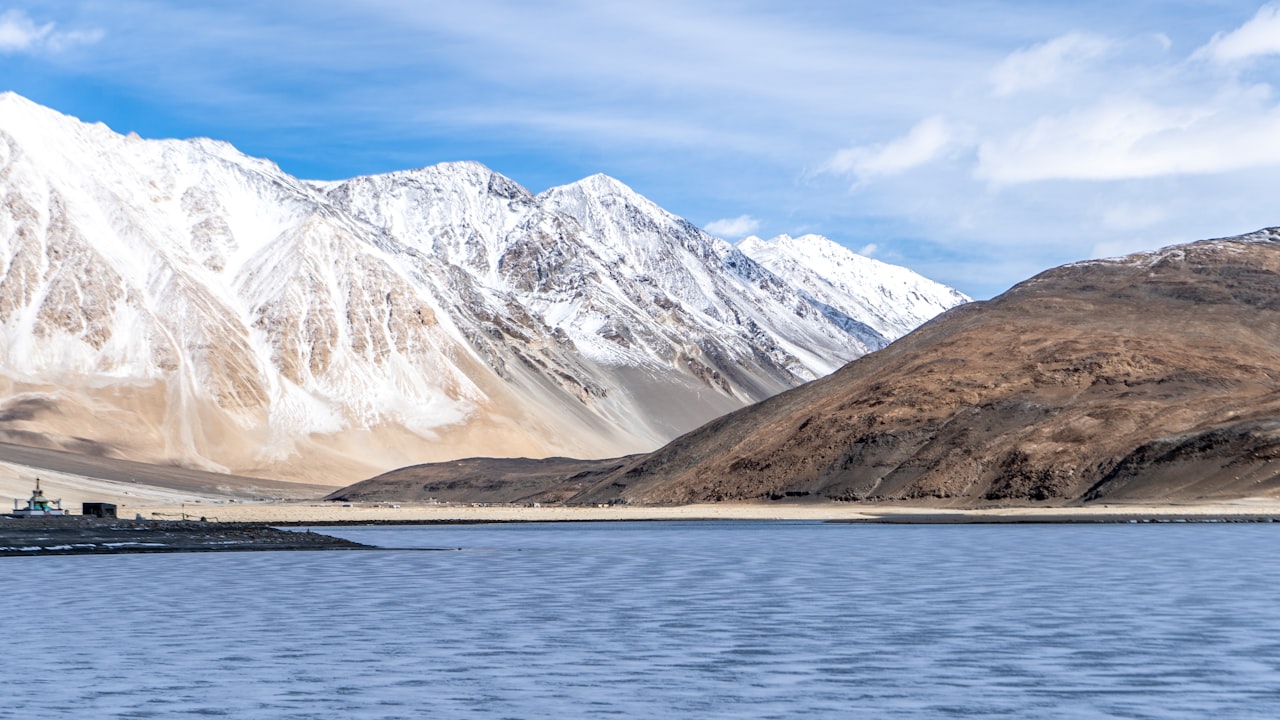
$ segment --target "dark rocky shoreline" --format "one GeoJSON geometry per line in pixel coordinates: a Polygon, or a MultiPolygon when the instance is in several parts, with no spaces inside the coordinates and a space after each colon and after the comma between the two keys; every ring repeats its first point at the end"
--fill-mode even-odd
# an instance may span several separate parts
{"type": "Polygon", "coordinates": [[[373,547],[343,539],[307,531],[286,531],[264,523],[105,519],[82,516],[40,517],[20,517],[0,516],[0,557],[47,555],[112,554],[289,550],[369,550],[373,547]]]}

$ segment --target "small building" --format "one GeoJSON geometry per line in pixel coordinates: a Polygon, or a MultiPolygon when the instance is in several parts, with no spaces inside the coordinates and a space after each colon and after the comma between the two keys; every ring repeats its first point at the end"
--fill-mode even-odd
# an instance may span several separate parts
{"type": "Polygon", "coordinates": [[[60,516],[66,514],[61,505],[61,500],[50,500],[44,497],[40,484],[39,478],[37,476],[35,490],[24,508],[18,508],[18,499],[14,499],[14,509],[12,515],[18,517],[43,516],[60,516]]]}
{"type": "Polygon", "coordinates": [[[86,502],[82,504],[82,515],[103,518],[117,518],[117,507],[115,504],[102,502],[86,502]]]}

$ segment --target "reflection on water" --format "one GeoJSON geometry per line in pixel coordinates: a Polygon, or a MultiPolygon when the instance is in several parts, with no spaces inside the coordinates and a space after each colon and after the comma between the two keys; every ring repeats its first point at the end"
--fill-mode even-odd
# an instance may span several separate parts
{"type": "Polygon", "coordinates": [[[298,552],[15,558],[0,561],[7,580],[0,604],[8,632],[0,663],[0,678],[10,695],[0,703],[0,718],[163,718],[207,715],[243,718],[565,718],[582,716],[736,718],[814,717],[1215,718],[1280,716],[1280,525],[954,526],[881,526],[751,522],[663,523],[346,528],[326,531],[384,547],[459,547],[462,552],[298,552]]]}

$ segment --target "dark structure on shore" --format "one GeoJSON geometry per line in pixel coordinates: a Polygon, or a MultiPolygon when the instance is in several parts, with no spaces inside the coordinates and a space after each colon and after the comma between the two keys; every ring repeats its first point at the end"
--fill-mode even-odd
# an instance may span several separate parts
{"type": "Polygon", "coordinates": [[[82,510],[81,514],[85,516],[92,516],[102,518],[117,518],[117,506],[111,503],[97,502],[86,502],[82,504],[82,510]]]}

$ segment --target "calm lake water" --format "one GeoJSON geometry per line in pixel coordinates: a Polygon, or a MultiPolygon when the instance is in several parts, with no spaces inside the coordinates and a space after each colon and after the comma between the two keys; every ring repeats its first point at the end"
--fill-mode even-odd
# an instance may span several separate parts
{"type": "Polygon", "coordinates": [[[0,559],[6,582],[0,601],[7,632],[0,664],[1,718],[160,718],[206,716],[245,718],[795,718],[828,717],[1193,718],[1280,717],[1280,525],[884,526],[765,522],[662,523],[326,528],[331,533],[393,549],[371,552],[281,552],[0,559]]]}

